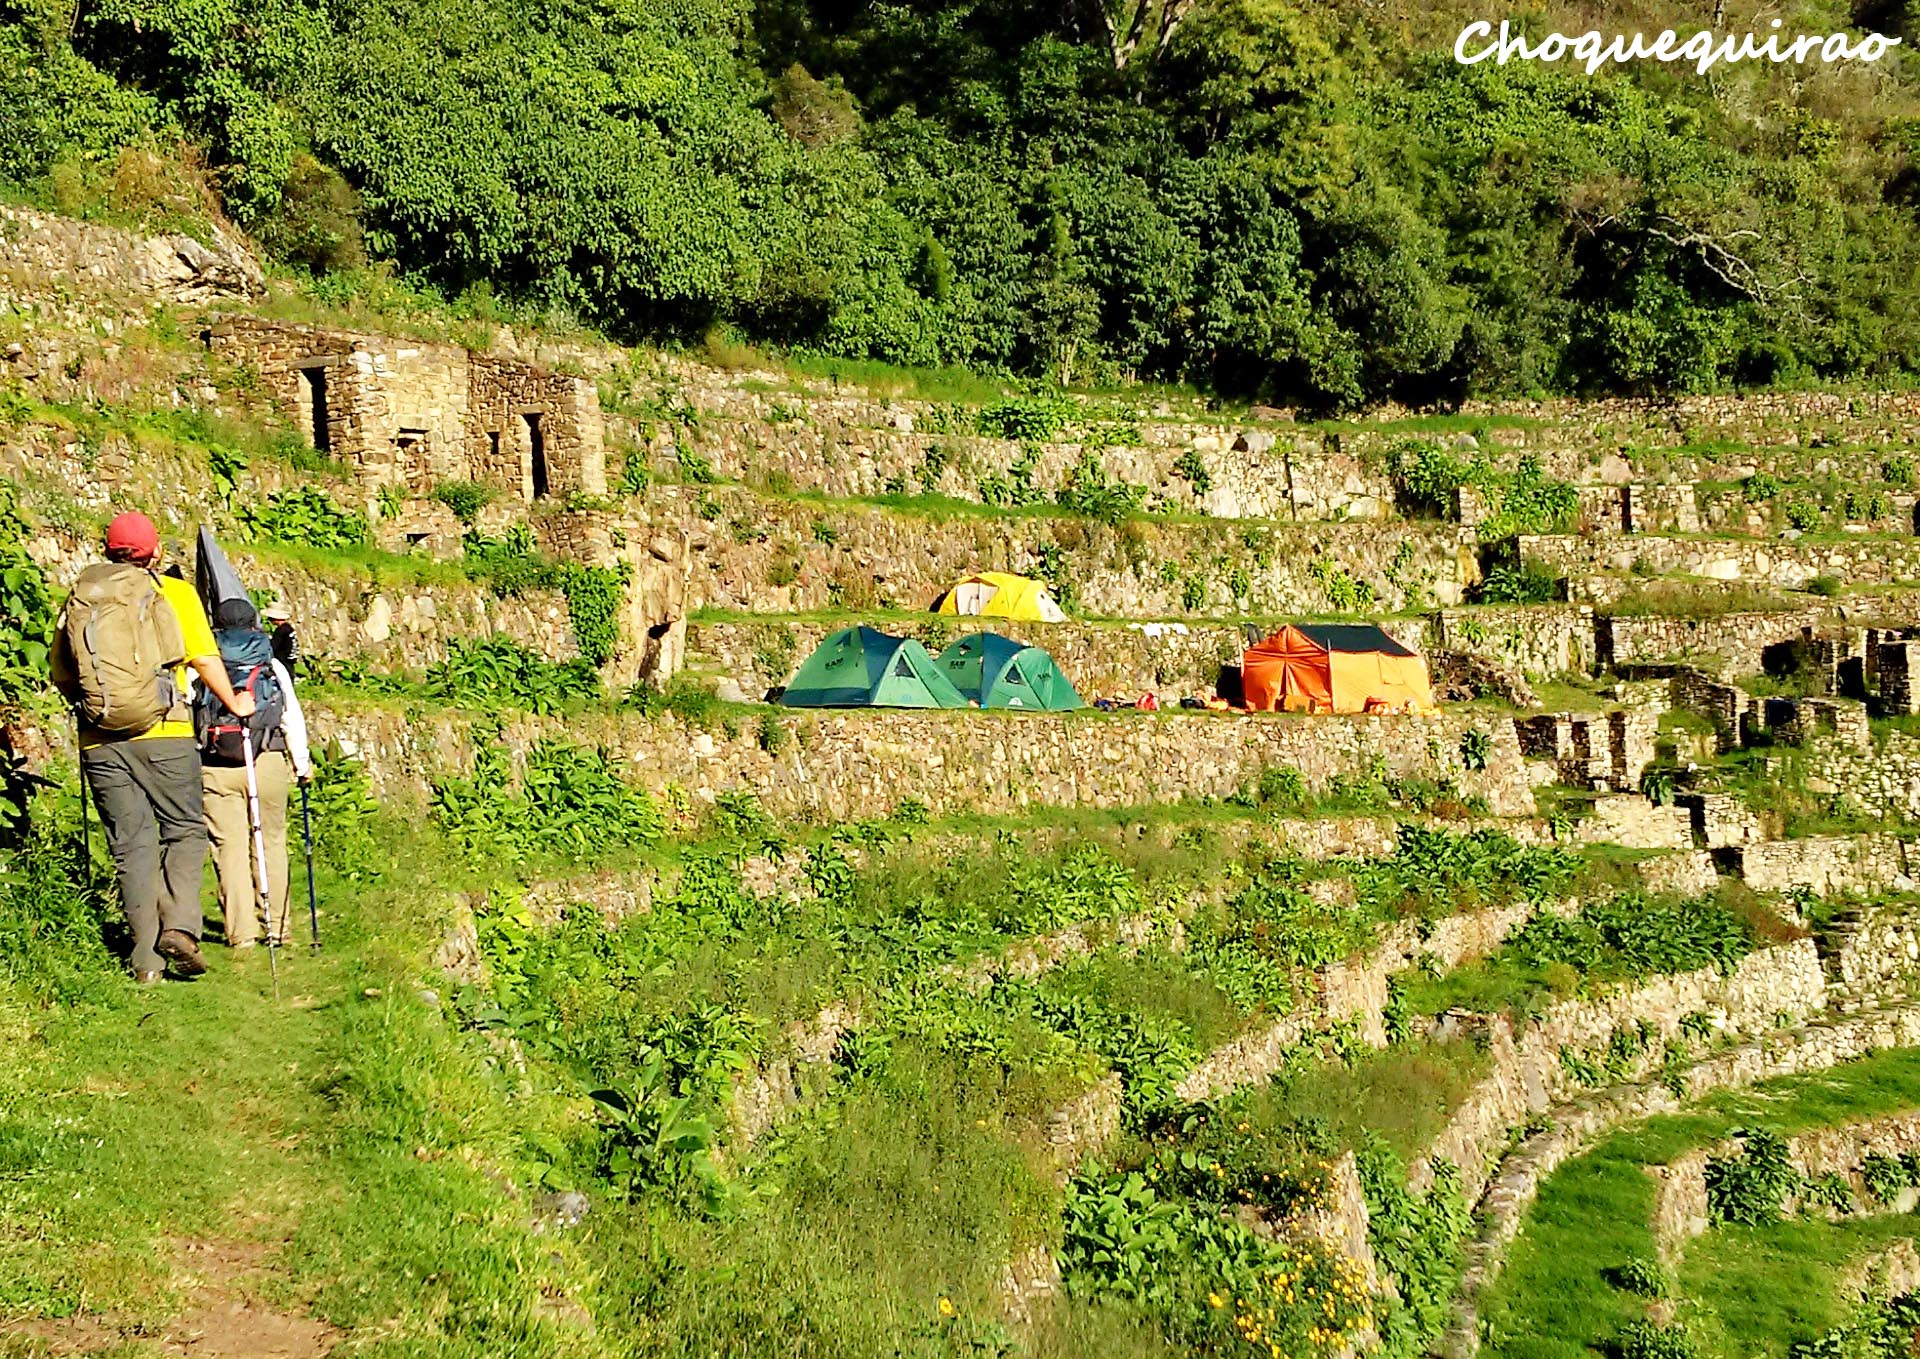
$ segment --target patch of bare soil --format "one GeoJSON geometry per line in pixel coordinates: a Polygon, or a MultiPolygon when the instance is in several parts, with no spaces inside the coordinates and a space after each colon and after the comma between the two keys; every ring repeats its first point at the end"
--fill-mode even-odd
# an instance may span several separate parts
{"type": "Polygon", "coordinates": [[[95,1315],[0,1324],[0,1353],[12,1352],[7,1342],[24,1342],[26,1355],[70,1356],[100,1353],[141,1339],[158,1342],[161,1354],[189,1359],[326,1359],[343,1334],[325,1323],[266,1305],[255,1296],[257,1280],[268,1264],[272,1247],[266,1243],[229,1240],[179,1239],[175,1243],[179,1286],[189,1299],[188,1307],[174,1321],[158,1327],[131,1318],[95,1315]]]}

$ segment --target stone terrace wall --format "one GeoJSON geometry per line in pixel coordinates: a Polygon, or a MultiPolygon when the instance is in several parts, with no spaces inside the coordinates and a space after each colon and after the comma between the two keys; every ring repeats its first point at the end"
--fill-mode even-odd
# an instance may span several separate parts
{"type": "Polygon", "coordinates": [[[1851,919],[1843,918],[1835,922],[1828,940],[1829,967],[1837,983],[1857,994],[1883,994],[1892,986],[1910,979],[1920,965],[1920,919],[1910,902],[1895,902],[1866,907],[1851,919]]]}
{"type": "MultiPolygon", "coordinates": [[[[353,567],[320,571],[299,562],[234,546],[228,555],[251,588],[283,597],[292,611],[304,655],[312,662],[359,661],[378,671],[419,671],[446,656],[450,642],[503,634],[552,662],[570,659],[579,653],[565,596],[553,591],[530,591],[509,600],[496,597],[483,585],[454,579],[425,584],[382,583],[353,567]]],[[[63,594],[85,567],[99,560],[93,540],[51,529],[37,534],[26,547],[63,594]]]]}
{"type": "Polygon", "coordinates": [[[144,307],[156,301],[195,306],[215,299],[257,296],[265,289],[262,270],[243,245],[223,228],[214,227],[211,245],[185,235],[144,236],[123,229],[94,225],[14,206],[0,205],[0,299],[15,307],[46,304],[65,305],[77,296],[124,303],[137,298],[144,307]]]}
{"type": "Polygon", "coordinates": [[[1829,624],[1834,612],[1821,606],[1790,612],[1743,612],[1698,618],[1604,615],[1597,619],[1598,653],[1613,666],[1681,659],[1696,667],[1718,657],[1727,675],[1752,675],[1761,673],[1763,650],[1829,624]]]}
{"type": "Polygon", "coordinates": [[[1596,662],[1596,622],[1592,608],[1584,605],[1546,605],[1530,607],[1479,607],[1470,611],[1438,610],[1430,646],[1464,651],[1506,662],[1531,675],[1549,676],[1593,672],[1596,662]]]}
{"type": "MultiPolygon", "coordinates": [[[[562,719],[517,718],[495,739],[520,752],[545,735],[607,747],[645,787],[675,784],[704,799],[726,791],[753,791],[775,816],[844,820],[885,816],[904,799],[916,798],[937,813],[1005,813],[1036,805],[1115,807],[1232,794],[1271,766],[1296,767],[1315,790],[1339,776],[1361,776],[1378,763],[1396,777],[1455,778],[1467,793],[1485,796],[1496,815],[1530,815],[1534,807],[1511,723],[1476,715],[1334,718],[1197,714],[1032,714],[839,711],[804,715],[769,709],[769,718],[786,734],[777,754],[762,749],[762,733],[743,722],[737,735],[686,729],[671,719],[588,714],[562,719]],[[1458,747],[1468,729],[1489,731],[1495,745],[1486,771],[1464,769],[1458,747]]],[[[363,758],[382,796],[421,796],[430,778],[469,769],[476,719],[419,705],[317,704],[309,720],[317,741],[336,737],[363,758]]]]}
{"type": "Polygon", "coordinates": [[[1832,576],[1850,585],[1887,585],[1920,582],[1920,538],[1862,538],[1834,542],[1684,538],[1646,536],[1621,540],[1556,535],[1521,537],[1520,554],[1526,565],[1575,579],[1605,573],[1627,573],[1638,569],[1658,575],[1689,575],[1724,581],[1744,581],[1798,589],[1819,576],[1832,576]]]}
{"type": "Polygon", "coordinates": [[[1314,572],[1335,568],[1372,587],[1377,611],[1394,612],[1427,603],[1456,603],[1479,572],[1471,543],[1456,526],[1419,526],[1388,535],[1367,524],[1244,527],[1230,523],[1133,521],[1112,527],[1090,519],[989,515],[937,518],[854,504],[827,505],[759,496],[729,488],[703,495],[672,487],[682,505],[713,501],[702,563],[696,563],[690,597],[694,605],[759,613],[892,606],[925,609],[954,581],[973,571],[995,569],[1048,577],[1044,556],[1051,551],[1084,610],[1096,616],[1131,618],[1327,613],[1329,590],[1314,572]],[[1205,597],[1191,610],[1182,596],[1187,576],[1201,585],[1205,597]],[[1234,570],[1244,571],[1246,594],[1234,597],[1234,570]]]}
{"type": "Polygon", "coordinates": [[[1711,968],[1661,978],[1596,999],[1571,1001],[1553,1008],[1515,1035],[1502,1016],[1489,1022],[1495,1069],[1474,1088],[1409,1176],[1411,1183],[1424,1190],[1434,1162],[1444,1158],[1460,1169],[1470,1203],[1479,1197],[1508,1142],[1508,1130],[1580,1090],[1560,1062],[1560,1048],[1589,1049],[1605,1043],[1615,1030],[1644,1020],[1655,1032],[1648,1051],[1657,1061],[1663,1040],[1678,1035],[1681,1020],[1691,1013],[1705,1012],[1718,1031],[1734,1035],[1772,1030],[1781,1014],[1800,1020],[1825,1009],[1825,982],[1814,942],[1803,940],[1750,954],[1728,977],[1711,968]]]}
{"type": "MultiPolygon", "coordinates": [[[[1029,454],[1019,441],[935,432],[926,428],[926,413],[858,397],[820,397],[699,385],[683,389],[702,417],[683,431],[657,430],[649,450],[657,466],[670,467],[675,446],[683,442],[709,461],[721,478],[843,497],[869,497],[902,490],[979,501],[983,479],[1003,477],[1029,454]]],[[[1379,519],[1393,515],[1394,488],[1382,462],[1367,463],[1322,446],[1319,439],[1269,430],[1160,423],[1142,445],[1085,444],[1068,439],[1035,444],[1029,481],[1048,498],[1072,481],[1074,469],[1090,454],[1109,476],[1147,489],[1149,508],[1195,512],[1212,517],[1316,520],[1379,519]],[[1204,490],[1186,473],[1198,467],[1204,490]]]]}
{"type": "Polygon", "coordinates": [[[1899,730],[1890,732],[1876,749],[1863,751],[1832,742],[1817,744],[1808,749],[1807,786],[1810,791],[1840,794],[1845,801],[1860,809],[1904,821],[1920,820],[1920,738],[1899,730]]]}
{"type": "Polygon", "coordinates": [[[1696,396],[1657,400],[1635,399],[1467,402],[1459,413],[1503,424],[1497,431],[1501,443],[1549,455],[1549,472],[1568,480],[1633,480],[1624,458],[1614,475],[1592,476],[1592,471],[1606,472],[1605,457],[1638,450],[1679,450],[1688,445],[1719,444],[1735,451],[1687,450],[1694,463],[1680,466],[1671,480],[1736,480],[1754,470],[1747,449],[1829,449],[1834,446],[1896,447],[1920,442],[1920,391],[1891,391],[1861,394],[1780,392],[1740,396],[1696,396]],[[1589,476],[1570,475],[1585,467],[1589,476]],[[1561,456],[1578,460],[1561,465],[1561,456]]]}
{"type": "Polygon", "coordinates": [[[1803,886],[1823,895],[1884,891],[1910,879],[1914,852],[1905,838],[1891,834],[1868,834],[1853,836],[1826,836],[1748,843],[1729,851],[1735,870],[1755,890],[1777,892],[1803,886]]]}
{"type": "MultiPolygon", "coordinates": [[[[1446,1359],[1473,1359],[1481,1345],[1478,1301],[1501,1271],[1509,1248],[1544,1179],[1606,1130],[1631,1121],[1678,1110],[1716,1089],[1749,1085],[1765,1079],[1819,1072],[1877,1051],[1920,1044],[1920,1009],[1900,1008],[1760,1035],[1728,1051],[1716,1053],[1679,1072],[1681,1090],[1677,1096],[1657,1082],[1619,1086],[1594,1098],[1556,1108],[1552,1127],[1533,1137],[1503,1163],[1499,1178],[1488,1188],[1479,1208],[1480,1228],[1467,1247],[1455,1321],[1433,1350],[1446,1359]]],[[[1704,1181],[1697,1184],[1698,1199],[1681,1188],[1653,1213],[1656,1240],[1683,1230],[1691,1208],[1704,1216],[1704,1181]]],[[[1658,1178],[1673,1179],[1676,1164],[1648,1169],[1658,1178]]]]}
{"type": "MultiPolygon", "coordinates": [[[[75,509],[98,516],[103,524],[117,510],[135,505],[149,513],[163,533],[190,540],[197,524],[221,522],[225,511],[205,463],[184,449],[163,446],[141,449],[122,436],[112,434],[95,444],[68,426],[36,422],[0,436],[0,475],[19,482],[30,508],[45,490],[54,492],[52,510],[75,509]]],[[[262,498],[305,479],[288,467],[263,459],[242,473],[242,495],[262,498]]]]}
{"type": "MultiPolygon", "coordinates": [[[[1859,1170],[1869,1155],[1896,1157],[1920,1147],[1920,1113],[1906,1112],[1871,1120],[1808,1130],[1787,1139],[1788,1160],[1811,1180],[1838,1173],[1849,1179],[1859,1202],[1872,1203],[1859,1170]]],[[[1651,1220],[1658,1250],[1664,1259],[1673,1260],[1684,1241],[1708,1232],[1710,1223],[1706,1176],[1708,1162],[1737,1152],[1738,1143],[1725,1141],[1690,1151],[1663,1166],[1647,1168],[1657,1185],[1651,1220]]]]}

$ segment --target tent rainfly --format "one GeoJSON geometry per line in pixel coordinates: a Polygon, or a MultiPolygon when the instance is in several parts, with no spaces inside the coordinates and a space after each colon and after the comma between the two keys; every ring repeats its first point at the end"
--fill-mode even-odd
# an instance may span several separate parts
{"type": "Polygon", "coordinates": [[[1247,706],[1254,709],[1328,713],[1355,713],[1369,711],[1433,711],[1435,707],[1425,659],[1374,625],[1301,625],[1286,625],[1243,653],[1242,674],[1247,706]]]}
{"type": "Polygon", "coordinates": [[[1085,706],[1079,695],[1048,652],[992,633],[977,633],[958,640],[944,650],[936,660],[942,672],[966,698],[984,708],[1009,708],[1033,710],[1070,710],[1085,706]]]}
{"type": "Polygon", "coordinates": [[[1066,617],[1044,583],[1030,578],[1001,572],[984,572],[971,575],[954,584],[936,603],[933,611],[941,614],[1005,618],[1026,621],[1062,622],[1066,617]]]}
{"type": "Polygon", "coordinates": [[[829,634],[801,666],[785,690],[781,701],[790,706],[964,708],[967,703],[919,641],[894,637],[866,627],[849,627],[829,634]]]}

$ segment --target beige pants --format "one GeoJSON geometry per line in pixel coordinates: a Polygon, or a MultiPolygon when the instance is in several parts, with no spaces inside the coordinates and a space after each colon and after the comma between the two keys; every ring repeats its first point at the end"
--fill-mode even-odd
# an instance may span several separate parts
{"type": "MultiPolygon", "coordinates": [[[[232,768],[206,766],[201,770],[206,824],[212,845],[228,944],[236,945],[258,941],[261,930],[255,851],[251,838],[245,766],[232,768]]],[[[261,753],[255,764],[273,916],[269,931],[283,940],[289,939],[289,866],[287,842],[287,811],[291,773],[289,758],[281,751],[261,753]]]]}

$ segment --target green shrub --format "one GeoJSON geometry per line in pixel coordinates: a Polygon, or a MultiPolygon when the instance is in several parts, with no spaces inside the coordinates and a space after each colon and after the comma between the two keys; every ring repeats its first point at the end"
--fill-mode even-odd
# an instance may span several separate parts
{"type": "Polygon", "coordinates": [[[1858,523],[1871,523],[1885,518],[1891,514],[1891,503],[1885,492],[1877,489],[1866,491],[1848,489],[1842,496],[1842,513],[1845,520],[1858,523]]]}
{"type": "Polygon", "coordinates": [[[43,570],[26,549],[31,527],[19,507],[13,483],[0,480],[0,723],[45,700],[50,672],[50,650],[56,619],[56,598],[43,570]]]}
{"type": "Polygon", "coordinates": [[[1851,1213],[1855,1207],[1853,1191],[1845,1176],[1834,1172],[1809,1181],[1804,1185],[1803,1206],[1825,1208],[1839,1214],[1851,1213]]]}
{"type": "Polygon", "coordinates": [[[1465,767],[1471,771],[1482,771],[1487,768],[1493,749],[1493,740],[1489,733],[1478,729],[1470,729],[1463,734],[1460,745],[1460,756],[1465,767]]]}
{"type": "Polygon", "coordinates": [[[1315,558],[1308,566],[1308,575],[1321,585],[1330,608],[1336,613],[1355,613],[1371,607],[1375,597],[1373,586],[1369,583],[1351,576],[1342,565],[1325,558],[1315,558]]]}
{"type": "Polygon", "coordinates": [[[496,499],[498,493],[495,488],[476,482],[466,481],[439,484],[434,491],[434,499],[447,506],[463,524],[471,528],[481,510],[496,499]]]}
{"type": "Polygon", "coordinates": [[[1415,511],[1437,517],[1452,517],[1455,509],[1454,496],[1464,485],[1477,484],[1491,476],[1490,469],[1463,463],[1432,442],[1406,440],[1392,447],[1387,454],[1389,472],[1396,481],[1403,503],[1415,511]]]}
{"type": "Polygon", "coordinates": [[[1839,578],[1829,575],[1819,575],[1810,580],[1806,587],[1810,593],[1823,598],[1833,598],[1839,596],[1844,588],[1843,583],[1839,578]]]}
{"type": "Polygon", "coordinates": [[[1146,496],[1146,489],[1109,476],[1096,453],[1085,451],[1066,482],[1056,493],[1056,502],[1063,509],[1111,524],[1117,524],[1138,511],[1146,496]]]}
{"type": "Polygon", "coordinates": [[[1764,471],[1757,471],[1744,479],[1741,484],[1743,496],[1749,504],[1758,504],[1770,502],[1778,496],[1783,488],[1781,482],[1771,474],[1764,471]]]}
{"type": "Polygon", "coordinates": [[[315,754],[313,777],[302,798],[312,818],[315,857],[339,876],[353,882],[371,882],[383,874],[375,829],[379,811],[363,762],[344,754],[336,742],[331,741],[315,754]]]}
{"type": "Polygon", "coordinates": [[[543,714],[556,713],[571,704],[603,697],[598,674],[590,662],[582,659],[554,665],[501,633],[474,640],[451,639],[446,657],[428,668],[427,691],[435,698],[454,704],[489,706],[504,704],[543,714]]]}
{"type": "Polygon", "coordinates": [[[1297,768],[1286,766],[1269,766],[1260,772],[1257,788],[1259,804],[1290,808],[1300,807],[1307,801],[1308,791],[1304,777],[1297,768]]]}
{"type": "Polygon", "coordinates": [[[1485,604],[1535,604],[1555,602],[1561,595],[1560,579],[1544,569],[1513,564],[1500,564],[1491,568],[1472,592],[1473,602],[1485,604]]]}
{"type": "Polygon", "coordinates": [[[1862,1179],[1868,1194],[1878,1203],[1891,1204],[1903,1190],[1913,1187],[1915,1182],[1910,1165],[1901,1158],[1876,1153],[1867,1155],[1861,1166],[1862,1179]]]}
{"type": "Polygon", "coordinates": [[[1587,905],[1578,916],[1538,915],[1511,938],[1507,947],[1524,967],[1543,968],[1554,963],[1565,963],[1592,977],[1635,978],[1692,970],[1711,965],[1727,974],[1754,946],[1754,935],[1746,921],[1709,898],[1678,902],[1659,901],[1638,893],[1626,893],[1587,905]]]}
{"type": "Polygon", "coordinates": [[[1817,530],[1824,524],[1824,515],[1818,503],[1805,499],[1797,499],[1787,504],[1786,517],[1789,526],[1802,532],[1812,532],[1817,530]]]}
{"type": "Polygon", "coordinates": [[[263,246],[275,257],[315,274],[359,268],[367,263],[360,217],[360,195],[343,176],[305,152],[295,152],[275,208],[258,221],[254,229],[263,246]]]}
{"type": "Polygon", "coordinates": [[[1671,1285],[1664,1267],[1656,1259],[1636,1255],[1612,1272],[1612,1282],[1624,1290],[1649,1299],[1661,1299],[1670,1296],[1671,1285]]]}
{"type": "Polygon", "coordinates": [[[1914,483],[1915,465],[1914,461],[1909,455],[1897,454],[1882,461],[1880,470],[1883,480],[1889,485],[1902,489],[1910,489],[1914,483]]]}
{"type": "Polygon", "coordinates": [[[592,860],[612,846],[642,846],[662,836],[666,826],[649,793],[625,784],[605,754],[554,741],[540,741],[527,753],[519,785],[515,788],[508,752],[500,743],[483,741],[477,745],[473,774],[467,778],[446,778],[433,783],[432,806],[437,819],[455,841],[483,856],[498,855],[515,861],[537,855],[580,861],[592,860]]]}
{"type": "Polygon", "coordinates": [[[313,486],[299,486],[278,491],[264,504],[238,506],[237,517],[252,536],[325,550],[365,547],[370,538],[370,528],[364,515],[340,508],[325,491],[313,486]]]}
{"type": "Polygon", "coordinates": [[[675,455],[682,483],[694,485],[710,485],[716,481],[716,474],[710,460],[683,441],[675,444],[675,455]]]}
{"type": "Polygon", "coordinates": [[[1744,1129],[1735,1133],[1745,1141],[1741,1153],[1708,1161],[1705,1172],[1709,1214],[1715,1222],[1757,1225],[1778,1220],[1788,1198],[1802,1191],[1803,1179],[1788,1158],[1786,1141],[1779,1134],[1763,1129],[1744,1129]]]}
{"type": "Polygon", "coordinates": [[[103,863],[91,861],[84,855],[82,838],[71,823],[56,828],[45,817],[25,821],[24,836],[0,853],[0,978],[26,996],[63,1006],[105,999],[117,986],[122,970],[107,946],[110,932],[119,933],[116,887],[111,873],[103,863]]]}
{"type": "Polygon", "coordinates": [[[1621,1332],[1616,1345],[1621,1359],[1697,1359],[1697,1348],[1685,1327],[1678,1323],[1663,1325],[1647,1320],[1636,1320],[1628,1323],[1621,1332]]]}
{"type": "Polygon", "coordinates": [[[1190,446],[1183,450],[1173,465],[1173,473],[1187,480],[1196,499],[1204,497],[1212,487],[1212,478],[1204,459],[1196,449],[1190,446]]]}
{"type": "Polygon", "coordinates": [[[974,423],[979,433],[985,436],[1013,440],[1025,443],[1042,443],[1054,439],[1061,431],[1074,409],[1073,403],[1065,400],[1036,397],[1009,398],[989,405],[977,411],[974,423]]]}

